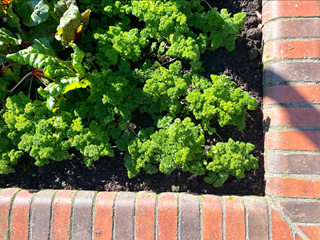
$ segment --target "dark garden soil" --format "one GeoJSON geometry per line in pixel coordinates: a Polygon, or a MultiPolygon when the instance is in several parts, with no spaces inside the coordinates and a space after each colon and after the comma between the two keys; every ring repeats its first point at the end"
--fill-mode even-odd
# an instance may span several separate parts
{"type": "MultiPolygon", "coordinates": [[[[47,165],[40,167],[34,166],[34,160],[26,154],[15,167],[16,171],[14,174],[0,175],[0,188],[17,187],[28,189],[71,189],[117,191],[137,191],[150,190],[163,193],[167,191],[178,192],[239,195],[256,195],[263,196],[265,187],[264,178],[264,166],[263,153],[264,147],[262,121],[262,76],[261,47],[261,20],[256,12],[261,12],[261,0],[206,0],[211,5],[219,9],[226,8],[231,13],[246,12],[247,16],[245,24],[244,34],[240,35],[236,41],[236,49],[232,52],[228,52],[225,48],[204,52],[202,59],[205,70],[202,74],[208,78],[212,74],[226,74],[243,89],[255,97],[260,104],[256,110],[248,112],[245,130],[239,131],[233,127],[217,128],[219,134],[226,142],[229,137],[238,141],[249,142],[255,145],[254,155],[259,161],[259,169],[247,171],[245,178],[241,179],[230,177],[221,188],[216,188],[204,182],[203,177],[176,170],[170,175],[159,173],[152,175],[141,173],[133,179],[128,178],[123,159],[124,152],[115,151],[116,157],[112,158],[108,157],[103,158],[95,162],[89,170],[83,162],[81,154],[74,150],[74,159],[58,162],[53,161],[47,165]]],[[[219,139],[212,137],[206,141],[210,144],[215,144],[219,139]]],[[[135,115],[133,121],[139,121],[141,116],[135,115]]],[[[207,7],[203,1],[203,6],[207,7]]]]}

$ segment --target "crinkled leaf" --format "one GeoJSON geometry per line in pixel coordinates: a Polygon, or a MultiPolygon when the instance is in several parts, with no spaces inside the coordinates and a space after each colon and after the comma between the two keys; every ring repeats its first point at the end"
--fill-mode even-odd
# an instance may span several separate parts
{"type": "Polygon", "coordinates": [[[85,53],[81,50],[80,50],[76,44],[71,44],[72,48],[74,49],[74,53],[72,55],[71,53],[72,60],[73,58],[72,64],[74,68],[77,72],[78,73],[78,77],[81,78],[85,75],[85,69],[83,65],[82,64],[83,58],[85,57],[85,53]]]}
{"type": "Polygon", "coordinates": [[[56,102],[56,99],[54,97],[50,96],[47,100],[47,101],[46,105],[49,110],[52,110],[53,107],[56,102]]]}
{"type": "Polygon", "coordinates": [[[53,64],[45,67],[44,72],[45,77],[50,78],[61,78],[67,76],[75,76],[75,75],[71,69],[67,68],[64,67],[58,64],[53,64]]]}
{"type": "Polygon", "coordinates": [[[58,64],[62,66],[66,66],[66,64],[61,60],[57,58],[54,52],[49,43],[49,40],[45,38],[40,38],[42,39],[35,39],[35,43],[31,46],[14,54],[11,54],[7,55],[7,58],[15,61],[23,65],[28,65],[32,66],[36,68],[42,68],[43,66],[47,66],[53,64],[58,64]]]}
{"type": "MultiPolygon", "coordinates": [[[[80,19],[81,15],[78,8],[75,4],[71,4],[69,8],[63,15],[60,20],[60,23],[58,27],[57,26],[57,30],[61,30],[60,29],[65,27],[70,24],[73,20],[78,20],[80,26],[80,19]]],[[[79,27],[74,27],[77,28],[79,27]]]]}
{"type": "Polygon", "coordinates": [[[50,83],[44,90],[41,86],[38,90],[38,93],[42,96],[46,98],[52,97],[56,97],[60,95],[63,87],[61,83],[50,83]]]}
{"type": "Polygon", "coordinates": [[[76,34],[82,33],[88,25],[89,20],[89,16],[91,12],[91,10],[87,10],[82,14],[81,15],[78,8],[75,4],[71,4],[67,11],[65,12],[64,13],[60,20],[60,24],[57,28],[56,39],[61,42],[63,46],[69,46],[75,40],[76,36],[76,34]]]}
{"type": "Polygon", "coordinates": [[[20,45],[21,43],[21,39],[16,39],[18,38],[13,37],[13,33],[10,31],[4,28],[1,28],[0,31],[0,44],[2,43],[16,45],[20,45]]]}
{"type": "Polygon", "coordinates": [[[35,26],[46,21],[49,15],[49,7],[45,2],[45,0],[16,0],[13,2],[13,6],[18,15],[23,18],[23,23],[28,26],[35,26]]]}
{"type": "Polygon", "coordinates": [[[54,12],[57,16],[57,17],[61,18],[64,14],[70,7],[72,5],[76,5],[76,0],[60,0],[54,4],[54,12]]]}
{"type": "Polygon", "coordinates": [[[65,79],[62,79],[61,82],[64,86],[62,94],[64,94],[72,90],[82,88],[87,88],[85,87],[89,86],[89,81],[86,79],[81,80],[81,81],[77,78],[69,78],[65,79]]]}
{"type": "Polygon", "coordinates": [[[8,9],[7,18],[6,24],[7,23],[9,27],[18,29],[20,31],[21,29],[20,28],[21,26],[19,18],[13,11],[12,9],[12,5],[10,5],[8,9]]]}
{"type": "Polygon", "coordinates": [[[82,28],[80,32],[82,34],[87,28],[89,24],[90,15],[91,11],[90,9],[87,9],[85,12],[81,13],[82,19],[82,28]]]}

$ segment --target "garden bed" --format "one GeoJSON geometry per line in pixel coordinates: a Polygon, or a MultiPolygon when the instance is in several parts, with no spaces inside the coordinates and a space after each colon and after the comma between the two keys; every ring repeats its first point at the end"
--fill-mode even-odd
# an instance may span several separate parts
{"type": "MultiPolygon", "coordinates": [[[[261,12],[261,1],[242,1],[207,1],[211,6],[228,9],[229,13],[246,12],[247,16],[245,24],[244,34],[236,39],[236,49],[230,53],[224,48],[205,52],[201,59],[205,70],[202,74],[208,78],[212,74],[227,74],[239,87],[253,95],[260,104],[255,111],[249,111],[246,123],[246,127],[242,132],[233,127],[218,128],[217,131],[225,142],[230,137],[237,141],[249,142],[255,145],[254,155],[259,161],[259,168],[246,172],[245,178],[241,179],[230,177],[221,188],[216,188],[204,182],[203,177],[176,170],[170,175],[159,173],[152,175],[141,173],[134,178],[129,179],[124,164],[124,152],[115,151],[117,157],[104,157],[97,161],[88,169],[82,160],[81,154],[74,150],[75,157],[71,161],[52,162],[39,168],[33,164],[34,160],[26,155],[16,165],[14,174],[0,175],[0,188],[4,187],[39,188],[96,190],[117,191],[140,191],[144,190],[200,193],[220,194],[264,195],[263,144],[262,113],[261,107],[262,99],[262,65],[259,51],[261,47],[261,32],[258,26],[262,21],[255,11],[261,12]]],[[[149,125],[147,117],[135,114],[132,121],[138,125],[149,125]]],[[[214,144],[220,140],[211,135],[208,143],[214,144]]]]}

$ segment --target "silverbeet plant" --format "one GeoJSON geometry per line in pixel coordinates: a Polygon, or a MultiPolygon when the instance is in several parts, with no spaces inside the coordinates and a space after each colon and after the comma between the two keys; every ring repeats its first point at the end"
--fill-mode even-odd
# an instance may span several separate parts
{"type": "Polygon", "coordinates": [[[215,126],[235,125],[240,131],[244,129],[247,110],[254,110],[258,103],[249,93],[243,91],[226,76],[211,75],[211,80],[201,76],[202,67],[200,57],[203,52],[223,47],[231,52],[235,47],[235,39],[243,28],[245,13],[231,15],[224,9],[219,13],[215,7],[205,12],[202,4],[209,4],[203,0],[121,1],[78,0],[78,6],[76,0],[0,0],[0,16],[3,20],[0,31],[0,60],[3,66],[0,75],[0,96],[5,106],[0,119],[0,174],[14,173],[14,167],[25,152],[34,158],[36,165],[48,164],[50,160],[59,161],[73,158],[68,149],[74,147],[83,154],[85,164],[89,167],[102,156],[115,156],[114,148],[125,152],[125,164],[130,178],[134,177],[142,170],[149,174],[160,172],[168,174],[177,169],[204,176],[204,181],[219,188],[231,175],[243,179],[244,171],[257,168],[257,159],[250,154],[254,148],[253,144],[233,141],[223,142],[215,126]],[[132,121],[133,112],[151,116],[155,122],[153,127],[143,128],[132,121]],[[221,141],[214,146],[206,146],[205,133],[218,136],[221,141]],[[35,87],[39,96],[30,94],[35,87]],[[22,87],[29,81],[29,88],[22,87]],[[31,85],[35,76],[36,83],[31,85]],[[90,17],[92,11],[95,17],[90,17]]]}

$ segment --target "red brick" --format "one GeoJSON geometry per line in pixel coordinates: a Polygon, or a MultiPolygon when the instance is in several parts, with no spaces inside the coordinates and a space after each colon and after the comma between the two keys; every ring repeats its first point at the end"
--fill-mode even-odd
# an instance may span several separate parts
{"type": "Polygon", "coordinates": [[[264,91],[263,104],[287,103],[301,104],[302,103],[312,104],[316,104],[320,103],[320,86],[318,85],[297,85],[291,86],[287,85],[285,86],[273,86],[269,88],[264,91]]]}
{"type": "MultiPolygon", "coordinates": [[[[297,226],[306,236],[307,237],[311,240],[316,240],[320,239],[320,228],[319,224],[318,226],[306,225],[308,226],[304,225],[297,225],[297,226]]],[[[297,240],[297,238],[295,239],[297,240]]]]}
{"type": "Polygon", "coordinates": [[[34,197],[34,192],[31,192],[27,190],[21,190],[17,195],[14,202],[12,207],[11,222],[11,240],[28,240],[28,233],[30,208],[32,199],[33,195],[34,197]]]}
{"type": "Polygon", "coordinates": [[[116,193],[114,192],[100,192],[97,196],[95,205],[94,216],[94,227],[93,231],[94,239],[96,239],[107,240],[112,239],[113,221],[113,210],[115,197],[116,193]]]}
{"type": "Polygon", "coordinates": [[[139,192],[138,194],[136,206],[136,226],[135,239],[140,240],[154,239],[155,229],[155,211],[156,199],[156,195],[155,193],[147,192],[139,192]]]}
{"type": "Polygon", "coordinates": [[[303,174],[320,174],[320,154],[277,154],[265,153],[264,157],[265,163],[265,171],[270,172],[282,173],[303,174]]]}
{"type": "Polygon", "coordinates": [[[271,40],[282,38],[311,37],[317,37],[319,36],[320,28],[320,20],[318,19],[295,19],[291,20],[280,20],[272,22],[269,23],[264,26],[263,31],[263,36],[264,42],[271,40]]]}
{"type": "Polygon", "coordinates": [[[179,225],[180,229],[179,228],[180,235],[180,239],[191,240],[199,240],[200,238],[200,231],[201,227],[200,220],[200,207],[199,198],[200,197],[189,194],[185,194],[183,193],[181,194],[180,209],[179,225]]]}
{"type": "Polygon", "coordinates": [[[320,107],[319,109],[311,108],[270,108],[272,109],[267,109],[263,110],[264,121],[270,123],[270,127],[277,126],[283,126],[306,127],[319,127],[320,125],[320,107]]]}
{"type": "Polygon", "coordinates": [[[39,192],[34,196],[34,200],[32,206],[32,228],[31,232],[32,234],[31,239],[34,240],[40,240],[47,239],[49,238],[50,230],[51,205],[52,199],[56,191],[52,190],[43,190],[39,192]]]}
{"type": "Polygon", "coordinates": [[[71,233],[70,225],[72,201],[74,196],[76,192],[74,191],[64,190],[60,190],[56,195],[54,199],[53,206],[53,213],[52,234],[52,240],[68,239],[71,233]]]}
{"type": "Polygon", "coordinates": [[[318,77],[320,74],[320,62],[297,62],[287,61],[285,62],[278,62],[265,65],[263,71],[263,83],[265,87],[269,87],[271,85],[277,84],[284,81],[305,81],[303,82],[317,81],[318,77]]]}
{"type": "Polygon", "coordinates": [[[222,239],[222,205],[220,199],[220,197],[212,195],[204,195],[202,199],[202,226],[203,224],[202,231],[202,239],[205,240],[218,240],[222,239]]]}
{"type": "Polygon", "coordinates": [[[115,210],[115,239],[120,240],[124,240],[133,239],[134,235],[134,209],[135,193],[131,192],[120,192],[120,193],[116,201],[115,210]]]}
{"type": "Polygon", "coordinates": [[[242,240],[246,238],[245,233],[245,212],[243,203],[241,198],[239,197],[230,198],[224,197],[225,207],[225,238],[228,239],[238,240],[242,240]]]}
{"type": "Polygon", "coordinates": [[[278,240],[279,239],[288,239],[286,240],[292,239],[291,230],[290,228],[279,212],[272,206],[270,206],[271,220],[271,225],[272,239],[278,240]]]}
{"type": "Polygon", "coordinates": [[[177,223],[178,219],[177,198],[177,194],[175,193],[163,193],[159,195],[158,202],[158,226],[157,239],[160,240],[166,240],[168,239],[173,240],[177,239],[177,223]]]}
{"type": "Polygon", "coordinates": [[[280,204],[283,208],[284,213],[294,222],[316,223],[320,223],[320,202],[316,202],[294,201],[280,201],[280,204]]]}
{"type": "Polygon", "coordinates": [[[285,197],[306,198],[320,198],[320,179],[312,178],[302,178],[282,177],[266,177],[266,193],[285,197]]]}
{"type": "Polygon", "coordinates": [[[319,15],[320,9],[320,5],[319,1],[315,0],[314,1],[310,0],[304,1],[297,1],[291,0],[293,1],[270,1],[266,4],[264,5],[262,13],[262,18],[263,24],[268,20],[269,20],[282,17],[318,17],[319,15]]]}
{"type": "Polygon", "coordinates": [[[310,59],[315,58],[320,58],[320,40],[311,40],[287,40],[267,42],[264,46],[263,62],[274,60],[289,59],[301,59],[306,58],[310,59]]]}
{"type": "Polygon", "coordinates": [[[83,240],[91,239],[92,235],[92,211],[93,201],[95,194],[95,192],[91,191],[80,191],[75,198],[74,203],[73,209],[72,230],[72,239],[83,240]]]}
{"type": "Polygon", "coordinates": [[[9,222],[8,222],[10,210],[10,205],[12,200],[18,189],[10,188],[6,189],[5,189],[0,192],[0,239],[7,239],[8,230],[9,222]]]}
{"type": "Polygon", "coordinates": [[[301,237],[299,236],[301,235],[295,234],[295,240],[305,240],[301,237]]]}
{"type": "Polygon", "coordinates": [[[270,131],[265,134],[265,148],[268,149],[293,150],[320,151],[320,132],[314,131],[302,131],[291,131],[270,131]]]}
{"type": "Polygon", "coordinates": [[[247,197],[249,198],[245,198],[245,202],[247,211],[248,221],[247,219],[248,225],[247,227],[248,231],[248,239],[268,240],[268,212],[266,203],[264,198],[258,197],[247,197]]]}

